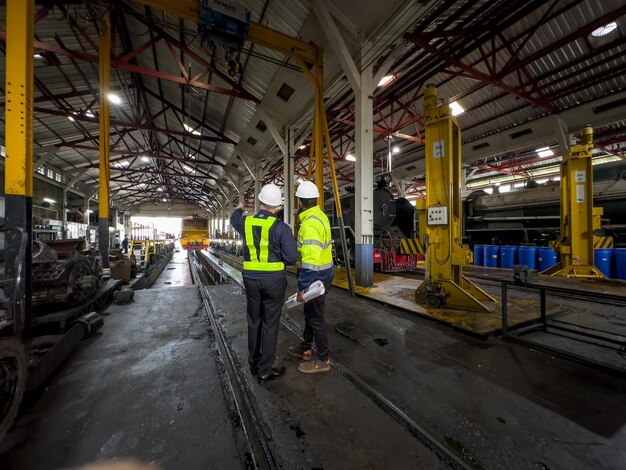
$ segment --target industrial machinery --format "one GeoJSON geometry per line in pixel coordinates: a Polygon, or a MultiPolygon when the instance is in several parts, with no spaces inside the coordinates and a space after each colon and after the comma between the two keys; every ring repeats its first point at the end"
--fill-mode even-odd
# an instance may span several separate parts
{"type": "MultiPolygon", "coordinates": [[[[556,182],[539,185],[533,182],[524,188],[501,194],[488,194],[482,190],[473,191],[465,200],[464,221],[465,234],[472,244],[505,244],[516,245],[524,243],[533,243],[539,245],[547,245],[557,239],[560,233],[560,184],[556,182]]],[[[593,190],[594,206],[604,210],[599,225],[605,236],[612,239],[614,246],[626,246],[626,162],[622,161],[593,166],[593,190]]],[[[605,239],[596,239],[596,248],[607,248],[605,239]]]]}
{"type": "Polygon", "coordinates": [[[103,284],[102,269],[102,264],[99,254],[93,249],[87,246],[85,240],[74,239],[72,240],[37,240],[33,241],[32,290],[32,304],[37,305],[58,302],[66,302],[71,305],[77,305],[83,303],[93,296],[103,284]]]}
{"type": "Polygon", "coordinates": [[[495,300],[463,275],[463,267],[468,261],[468,248],[462,244],[461,223],[462,225],[461,180],[461,133],[456,119],[452,117],[449,104],[438,105],[436,89],[433,85],[428,85],[424,94],[425,134],[426,202],[427,219],[426,228],[426,263],[425,280],[419,286],[415,293],[416,302],[432,308],[439,308],[446,305],[485,311],[490,310],[484,302],[495,300]]]}
{"type": "MultiPolygon", "coordinates": [[[[409,271],[416,269],[418,260],[423,258],[424,251],[422,243],[418,238],[415,217],[416,211],[414,206],[404,197],[395,198],[390,189],[392,178],[390,174],[382,174],[377,179],[377,187],[373,190],[374,205],[373,219],[374,237],[374,266],[376,271],[387,272],[409,271]]],[[[353,263],[353,250],[355,239],[353,227],[355,222],[355,206],[354,195],[341,197],[344,214],[349,251],[348,256],[344,256],[339,237],[338,229],[335,219],[334,203],[331,199],[326,203],[325,211],[332,222],[336,261],[340,264],[344,264],[343,260],[348,258],[353,263]]]]}
{"type": "Polygon", "coordinates": [[[195,215],[182,219],[182,224],[181,245],[184,250],[198,250],[207,249],[209,245],[208,226],[208,218],[195,215]]]}

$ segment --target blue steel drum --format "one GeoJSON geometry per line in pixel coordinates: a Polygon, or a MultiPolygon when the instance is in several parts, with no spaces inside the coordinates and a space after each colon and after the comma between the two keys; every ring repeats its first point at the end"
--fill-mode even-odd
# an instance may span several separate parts
{"type": "Polygon", "coordinates": [[[594,265],[608,278],[612,278],[611,266],[613,253],[613,249],[598,249],[594,251],[594,265]]]}
{"type": "Polygon", "coordinates": [[[500,249],[500,268],[512,268],[515,263],[518,246],[502,246],[500,249]]]}
{"type": "Polygon", "coordinates": [[[518,256],[519,264],[527,266],[530,269],[537,269],[536,258],[537,246],[520,246],[518,249],[518,256]]]}
{"type": "Polygon", "coordinates": [[[613,274],[615,278],[619,279],[626,280],[626,249],[613,249],[613,274]]]}
{"type": "Polygon", "coordinates": [[[485,245],[484,264],[485,267],[498,267],[499,261],[499,256],[500,246],[492,245],[485,245]]]}
{"type": "Polygon", "coordinates": [[[473,264],[476,265],[483,266],[484,264],[484,256],[485,246],[487,246],[482,244],[478,244],[474,246],[473,260],[473,264]]]}
{"type": "Polygon", "coordinates": [[[539,271],[544,271],[548,269],[557,264],[557,254],[553,247],[539,247],[538,250],[538,267],[539,271]]]}

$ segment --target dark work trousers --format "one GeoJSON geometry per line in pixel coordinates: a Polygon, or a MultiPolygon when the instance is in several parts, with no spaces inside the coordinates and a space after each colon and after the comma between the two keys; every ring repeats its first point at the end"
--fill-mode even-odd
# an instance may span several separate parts
{"type": "Polygon", "coordinates": [[[326,293],[305,303],[304,307],[305,327],[303,335],[304,341],[301,346],[306,350],[310,349],[314,341],[317,352],[317,356],[324,361],[328,359],[329,355],[327,335],[325,323],[325,302],[328,291],[331,284],[325,284],[326,293]]]}
{"type": "Polygon", "coordinates": [[[243,279],[246,292],[247,304],[248,336],[248,359],[251,371],[256,372],[261,376],[271,373],[275,357],[280,317],[285,299],[285,295],[287,283],[286,276],[277,279],[259,280],[243,279]]]}

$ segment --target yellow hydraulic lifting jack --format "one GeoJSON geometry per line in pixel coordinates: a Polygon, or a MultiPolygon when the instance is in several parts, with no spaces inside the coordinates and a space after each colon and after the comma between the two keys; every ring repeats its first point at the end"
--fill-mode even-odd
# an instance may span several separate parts
{"type": "Polygon", "coordinates": [[[426,274],[424,282],[417,289],[415,295],[417,303],[433,308],[439,308],[445,305],[475,310],[489,310],[483,301],[495,301],[492,297],[462,275],[462,267],[467,263],[469,250],[461,242],[462,203],[461,198],[461,133],[456,119],[452,117],[449,104],[437,105],[436,87],[430,85],[425,89],[424,104],[425,124],[426,186],[426,235],[424,245],[426,249],[426,274]]]}
{"type": "Polygon", "coordinates": [[[585,127],[581,132],[580,144],[571,147],[561,163],[561,230],[560,237],[552,244],[560,255],[560,262],[543,273],[555,276],[586,278],[604,278],[603,273],[594,266],[594,244],[603,247],[612,247],[612,238],[603,236],[600,227],[600,220],[603,213],[603,208],[593,208],[593,174],[592,163],[593,131],[592,127],[585,127]]]}

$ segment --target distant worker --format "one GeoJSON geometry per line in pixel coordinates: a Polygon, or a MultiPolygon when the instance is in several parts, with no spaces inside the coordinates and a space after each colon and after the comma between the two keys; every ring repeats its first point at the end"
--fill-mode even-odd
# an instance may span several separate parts
{"type": "Polygon", "coordinates": [[[128,252],[129,246],[129,241],[126,235],[122,241],[122,245],[121,243],[124,253],[125,254],[129,253],[128,252]]]}
{"type": "MultiPolygon", "coordinates": [[[[300,212],[299,216],[301,224],[297,239],[300,253],[300,267],[298,277],[298,299],[304,303],[304,294],[311,284],[318,280],[323,282],[327,293],[334,275],[330,224],[328,218],[317,204],[319,193],[317,186],[309,181],[304,181],[299,186],[296,193],[300,204],[300,212]]],[[[328,372],[330,368],[330,363],[326,328],[325,323],[325,294],[308,301],[304,305],[305,328],[303,334],[304,341],[298,346],[289,348],[289,354],[304,360],[298,367],[299,371],[305,373],[315,373],[328,372]],[[317,353],[317,358],[313,353],[313,342],[317,353]]]]}
{"type": "Polygon", "coordinates": [[[287,284],[285,266],[296,264],[298,257],[298,253],[292,232],[289,226],[274,216],[277,209],[282,203],[282,196],[280,188],[273,184],[267,184],[261,190],[258,197],[261,204],[259,212],[254,216],[244,216],[242,203],[232,214],[230,220],[231,225],[243,238],[243,277],[247,302],[248,340],[248,361],[252,375],[256,375],[260,385],[284,375],[285,367],[273,368],[275,358],[280,316],[285,298],[287,284]]]}

